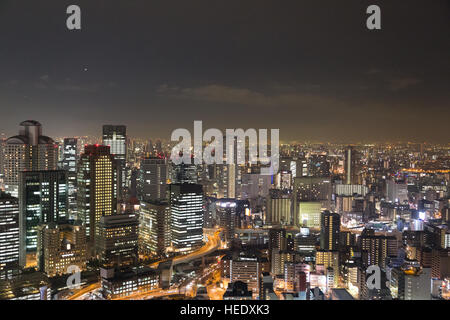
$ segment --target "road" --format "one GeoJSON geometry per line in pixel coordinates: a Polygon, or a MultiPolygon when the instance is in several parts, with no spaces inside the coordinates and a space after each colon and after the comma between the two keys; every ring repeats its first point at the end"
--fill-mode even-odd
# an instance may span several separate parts
{"type": "MultiPolygon", "coordinates": [[[[200,258],[214,251],[220,247],[221,243],[220,237],[221,229],[218,229],[208,236],[208,240],[206,244],[202,247],[195,251],[189,254],[173,258],[173,265],[184,263],[200,258]]],[[[156,290],[153,290],[149,292],[139,293],[134,294],[124,298],[120,298],[120,300],[152,298],[160,296],[164,296],[176,294],[179,294],[179,289],[173,289],[165,290],[160,289],[156,290]]],[[[88,294],[100,288],[102,283],[98,282],[78,290],[71,296],[66,299],[69,300],[82,300],[86,294],[88,294]]],[[[158,267],[159,263],[169,260],[165,259],[151,264],[149,266],[154,268],[158,267]]]]}

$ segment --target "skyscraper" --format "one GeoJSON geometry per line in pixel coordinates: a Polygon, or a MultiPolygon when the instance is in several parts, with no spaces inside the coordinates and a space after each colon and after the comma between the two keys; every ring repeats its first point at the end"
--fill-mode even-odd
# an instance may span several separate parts
{"type": "Polygon", "coordinates": [[[18,199],[0,191],[0,279],[4,278],[10,269],[17,269],[19,262],[19,247],[20,243],[19,238],[19,206],[18,199]]]}
{"type": "Polygon", "coordinates": [[[97,226],[97,231],[95,244],[96,252],[100,262],[104,266],[120,266],[133,264],[137,261],[138,255],[138,232],[139,222],[137,216],[134,214],[115,214],[117,215],[102,216],[97,226]]]}
{"type": "Polygon", "coordinates": [[[163,256],[166,250],[170,245],[170,208],[168,203],[150,203],[142,201],[140,203],[140,211],[139,218],[140,222],[139,229],[139,245],[140,253],[147,255],[152,255],[163,256]]]}
{"type": "Polygon", "coordinates": [[[19,175],[20,171],[51,170],[57,169],[58,148],[53,139],[42,135],[42,127],[40,123],[34,120],[28,120],[21,123],[22,128],[18,135],[8,138],[2,150],[2,158],[5,190],[14,196],[18,196],[19,182],[19,175]]]}
{"type": "Polygon", "coordinates": [[[237,212],[237,204],[236,200],[224,198],[225,199],[219,199],[216,203],[216,213],[219,219],[219,223],[220,227],[224,230],[225,240],[230,243],[234,237],[235,228],[240,225],[239,224],[237,212]]]}
{"type": "Polygon", "coordinates": [[[26,263],[26,253],[35,253],[37,248],[37,229],[39,225],[43,223],[56,222],[61,219],[67,217],[68,198],[67,183],[67,173],[63,170],[50,170],[48,171],[24,171],[20,173],[19,199],[20,201],[20,217],[19,215],[21,249],[20,262],[23,267],[26,263]]]}
{"type": "Polygon", "coordinates": [[[201,185],[193,184],[172,184],[170,187],[170,199],[171,221],[171,233],[172,245],[178,252],[186,253],[194,250],[202,245],[203,241],[203,191],[201,185]]]}
{"type": "Polygon", "coordinates": [[[353,147],[349,146],[345,151],[345,161],[344,165],[345,177],[345,183],[348,184],[358,184],[358,182],[356,170],[356,151],[353,147]]]}
{"type": "Polygon", "coordinates": [[[339,243],[340,221],[340,214],[334,213],[327,211],[323,211],[321,217],[320,245],[321,249],[329,251],[332,250],[339,250],[339,243]]]}
{"type": "MultiPolygon", "coordinates": [[[[103,145],[110,147],[110,152],[114,157],[114,158],[117,163],[117,167],[119,172],[118,177],[118,184],[120,187],[122,189],[126,186],[126,166],[127,152],[126,143],[127,139],[126,134],[126,126],[122,125],[103,125],[103,145]]],[[[121,198],[122,190],[119,190],[119,196],[121,198]]]]}
{"type": "Polygon", "coordinates": [[[94,145],[87,145],[78,163],[77,177],[78,193],[77,191],[78,218],[81,219],[86,227],[86,233],[92,248],[95,241],[96,229],[101,217],[112,215],[117,213],[117,177],[116,164],[108,146],[94,145]]]}
{"type": "Polygon", "coordinates": [[[65,138],[64,140],[63,155],[62,168],[67,171],[68,196],[69,208],[69,214],[76,214],[76,195],[77,163],[77,145],[78,141],[77,138],[65,138]]]}
{"type": "Polygon", "coordinates": [[[140,163],[140,168],[138,173],[137,184],[137,192],[139,200],[146,201],[159,201],[167,199],[167,190],[168,168],[167,160],[162,158],[143,158],[140,163]]]}

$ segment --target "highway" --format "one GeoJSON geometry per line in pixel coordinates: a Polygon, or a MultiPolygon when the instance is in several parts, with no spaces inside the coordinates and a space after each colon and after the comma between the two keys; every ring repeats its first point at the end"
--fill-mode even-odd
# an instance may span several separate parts
{"type": "MultiPolygon", "coordinates": [[[[202,247],[195,251],[186,255],[176,257],[172,259],[173,265],[184,263],[200,258],[212,252],[221,247],[221,242],[220,235],[223,229],[218,229],[209,234],[207,243],[202,247]]],[[[180,290],[178,289],[170,289],[166,290],[159,289],[148,292],[134,294],[127,297],[121,298],[116,300],[123,300],[151,298],[170,295],[179,294],[180,290]]],[[[83,300],[87,294],[99,289],[102,283],[98,282],[78,290],[71,296],[66,299],[68,300],[83,300]]],[[[160,263],[170,259],[163,259],[163,260],[155,262],[149,265],[149,266],[153,268],[157,268],[160,263]]]]}

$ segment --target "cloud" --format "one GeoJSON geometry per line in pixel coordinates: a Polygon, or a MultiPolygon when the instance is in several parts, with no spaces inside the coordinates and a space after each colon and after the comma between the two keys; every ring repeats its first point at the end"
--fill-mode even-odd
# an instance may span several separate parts
{"type": "Polygon", "coordinates": [[[409,87],[414,86],[422,82],[420,79],[413,77],[404,77],[402,78],[397,78],[391,79],[388,81],[389,89],[393,91],[396,91],[408,88],[409,87]]]}
{"type": "Polygon", "coordinates": [[[289,107],[304,106],[318,107],[323,106],[340,104],[338,100],[308,93],[290,92],[270,95],[244,88],[240,88],[221,85],[209,85],[192,88],[188,88],[172,87],[165,84],[160,86],[156,90],[157,94],[176,98],[219,103],[240,104],[248,106],[263,107],[274,107],[285,106],[289,107]]]}

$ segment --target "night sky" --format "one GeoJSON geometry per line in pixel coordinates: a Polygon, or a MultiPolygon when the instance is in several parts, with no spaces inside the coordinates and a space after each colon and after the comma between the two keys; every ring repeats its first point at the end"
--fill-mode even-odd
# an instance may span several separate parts
{"type": "Polygon", "coordinates": [[[51,136],[100,135],[102,124],[126,124],[130,136],[169,139],[172,130],[182,127],[192,130],[193,120],[203,120],[203,128],[279,128],[282,140],[346,142],[409,141],[449,142],[450,96],[450,0],[397,0],[393,1],[331,0],[228,0],[91,0],[87,1],[71,0],[0,0],[0,131],[9,136],[17,133],[21,120],[36,119],[44,125],[44,134],[51,136]],[[66,27],[66,9],[69,4],[78,4],[82,10],[82,31],[69,31],[66,27]],[[379,4],[382,11],[382,30],[370,31],[366,28],[366,7],[371,4],[379,4]]]}

